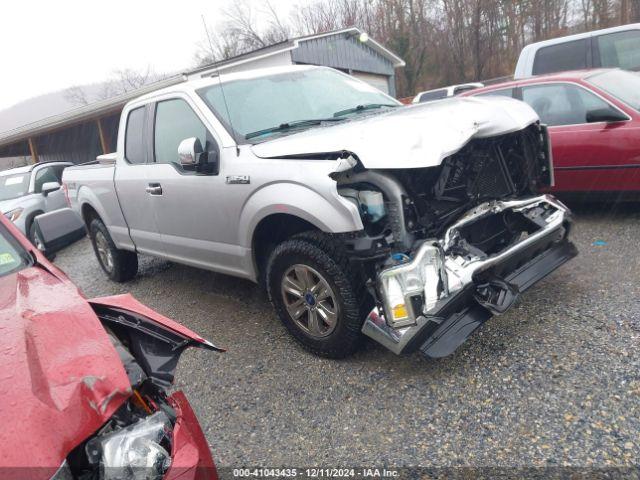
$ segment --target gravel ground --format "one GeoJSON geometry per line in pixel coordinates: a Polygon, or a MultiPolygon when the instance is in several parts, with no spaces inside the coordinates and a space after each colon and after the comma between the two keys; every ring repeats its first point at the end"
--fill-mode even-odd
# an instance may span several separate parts
{"type": "Polygon", "coordinates": [[[183,355],[177,374],[177,387],[184,390],[197,413],[218,466],[507,466],[579,466],[638,465],[640,458],[640,248],[640,207],[634,205],[614,212],[605,207],[580,207],[573,236],[581,255],[528,292],[509,313],[491,320],[451,357],[429,361],[418,354],[400,358],[371,342],[350,360],[334,361],[317,358],[298,347],[275,317],[266,299],[253,283],[145,257],[137,279],[122,286],[105,280],[86,238],[58,254],[56,261],[89,297],[129,291],[152,308],[179,321],[229,350],[224,355],[192,349],[183,355]]]}

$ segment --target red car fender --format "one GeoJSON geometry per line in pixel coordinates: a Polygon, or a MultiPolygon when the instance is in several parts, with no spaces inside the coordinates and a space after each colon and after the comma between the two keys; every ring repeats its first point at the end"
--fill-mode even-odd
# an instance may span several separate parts
{"type": "Polygon", "coordinates": [[[183,392],[179,391],[169,397],[169,401],[176,411],[177,419],[174,429],[173,436],[172,463],[165,476],[165,480],[217,480],[218,476],[215,465],[210,452],[209,446],[194,413],[183,392]]]}

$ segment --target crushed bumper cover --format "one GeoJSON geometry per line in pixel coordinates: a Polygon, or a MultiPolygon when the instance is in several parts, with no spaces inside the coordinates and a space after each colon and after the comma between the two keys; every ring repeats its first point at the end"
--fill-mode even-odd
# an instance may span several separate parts
{"type": "MultiPolygon", "coordinates": [[[[544,195],[528,199],[505,202],[489,202],[481,205],[466,214],[446,231],[443,239],[425,242],[419,247],[412,262],[383,271],[379,280],[404,270],[417,269],[428,257],[431,274],[424,275],[426,281],[422,288],[422,309],[413,314],[412,324],[400,327],[386,320],[382,308],[375,307],[366,319],[362,329],[364,333],[397,354],[411,353],[417,350],[430,357],[443,357],[452,353],[481,325],[495,314],[502,314],[511,307],[519,295],[569,260],[577,255],[577,248],[567,239],[571,221],[570,211],[552,196],[544,195]],[[473,223],[505,212],[514,215],[520,215],[537,225],[537,229],[493,255],[461,255],[459,246],[465,230],[473,223]]],[[[382,298],[387,310],[389,305],[383,288],[382,298]]]]}
{"type": "Polygon", "coordinates": [[[208,444],[193,410],[182,392],[178,390],[168,399],[177,412],[177,418],[173,433],[173,445],[171,466],[165,474],[164,480],[218,480],[217,471],[209,449],[208,444]]]}

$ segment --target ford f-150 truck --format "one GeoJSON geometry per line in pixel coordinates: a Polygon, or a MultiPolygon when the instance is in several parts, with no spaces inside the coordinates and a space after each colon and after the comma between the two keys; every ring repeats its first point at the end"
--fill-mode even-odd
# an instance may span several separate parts
{"type": "Polygon", "coordinates": [[[147,254],[252,280],[264,286],[277,313],[289,332],[310,351],[329,357],[344,357],[355,350],[365,334],[398,354],[419,350],[431,357],[447,356],[492,315],[505,312],[521,293],[578,253],[569,238],[570,211],[553,197],[537,193],[554,182],[547,131],[529,105],[507,98],[456,98],[404,107],[392,98],[346,74],[323,67],[298,66],[239,73],[183,83],[143,96],[125,105],[120,122],[117,153],[102,156],[92,165],[66,168],[63,181],[71,206],[83,216],[101,268],[114,281],[126,281],[137,274],[137,254],[147,254]]]}

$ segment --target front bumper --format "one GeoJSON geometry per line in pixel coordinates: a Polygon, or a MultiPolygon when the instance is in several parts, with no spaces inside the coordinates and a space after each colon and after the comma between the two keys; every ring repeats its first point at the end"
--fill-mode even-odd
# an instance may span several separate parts
{"type": "MultiPolygon", "coordinates": [[[[544,195],[523,200],[489,202],[479,206],[466,214],[446,231],[442,239],[423,242],[410,262],[382,271],[377,282],[385,308],[375,307],[366,319],[362,329],[364,333],[397,354],[411,353],[419,349],[428,357],[442,357],[450,354],[466,340],[471,333],[493,315],[505,312],[520,294],[563,264],[578,254],[575,246],[568,240],[571,218],[569,210],[552,196],[544,195]],[[460,254],[460,241],[464,231],[478,221],[504,213],[520,215],[537,223],[537,229],[505,248],[490,255],[460,254]],[[421,307],[411,312],[411,325],[403,326],[387,321],[384,313],[391,310],[389,293],[381,286],[387,277],[424,267],[421,272],[424,283],[420,285],[421,307]]],[[[407,306],[412,311],[410,297],[415,292],[407,293],[407,306]]]]}
{"type": "Polygon", "coordinates": [[[177,418],[173,432],[173,441],[171,466],[164,476],[164,480],[218,480],[217,472],[209,448],[208,444],[193,410],[182,392],[178,391],[169,397],[170,404],[176,410],[177,418]]]}

